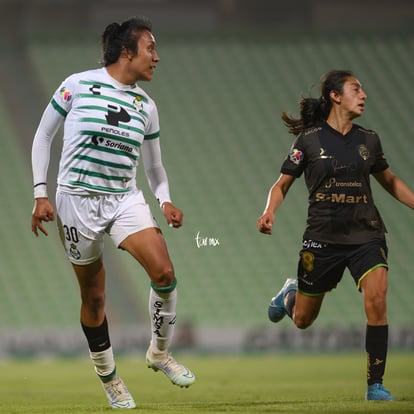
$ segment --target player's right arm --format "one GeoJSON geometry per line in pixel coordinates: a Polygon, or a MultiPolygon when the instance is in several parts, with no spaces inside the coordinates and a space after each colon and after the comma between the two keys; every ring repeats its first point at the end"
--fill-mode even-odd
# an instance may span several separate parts
{"type": "Polygon", "coordinates": [[[34,189],[34,193],[35,203],[32,214],[32,230],[37,237],[39,230],[47,236],[47,232],[42,224],[43,220],[47,222],[54,220],[54,210],[48,199],[47,190],[47,172],[49,164],[51,144],[58,130],[64,119],[62,115],[49,103],[43,114],[34,138],[32,148],[32,166],[34,189]]]}
{"type": "Polygon", "coordinates": [[[274,221],[274,215],[275,213],[282,203],[290,187],[294,181],[296,177],[282,173],[279,177],[277,181],[274,183],[269,192],[265,209],[263,213],[259,218],[257,222],[257,227],[259,231],[263,233],[268,235],[272,234],[272,228],[274,221]]]}
{"type": "Polygon", "coordinates": [[[32,230],[37,237],[38,235],[38,229],[47,236],[48,234],[42,223],[43,221],[48,222],[54,220],[54,210],[51,204],[48,199],[48,198],[36,198],[32,214],[32,230]]]}

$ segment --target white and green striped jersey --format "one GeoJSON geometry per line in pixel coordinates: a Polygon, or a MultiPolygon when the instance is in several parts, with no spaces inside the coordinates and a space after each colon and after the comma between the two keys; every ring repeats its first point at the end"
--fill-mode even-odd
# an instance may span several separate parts
{"type": "Polygon", "coordinates": [[[153,100],[137,85],[123,85],[111,77],[104,67],[71,75],[61,84],[52,97],[51,105],[64,119],[64,136],[58,176],[58,185],[68,188],[70,192],[81,193],[124,193],[136,188],[136,172],[141,147],[145,140],[159,139],[159,122],[157,109],[153,100]]]}

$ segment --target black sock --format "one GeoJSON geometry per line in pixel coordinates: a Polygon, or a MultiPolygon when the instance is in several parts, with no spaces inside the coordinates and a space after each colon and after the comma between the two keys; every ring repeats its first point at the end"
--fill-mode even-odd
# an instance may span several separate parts
{"type": "Polygon", "coordinates": [[[287,315],[291,318],[292,318],[293,310],[294,304],[295,306],[296,296],[296,290],[292,290],[288,292],[285,299],[285,307],[287,315]]]}
{"type": "Polygon", "coordinates": [[[100,326],[96,327],[86,327],[81,321],[81,325],[89,346],[90,351],[95,352],[99,352],[107,350],[111,346],[107,321],[106,316],[103,322],[100,326]]]}
{"type": "Polygon", "coordinates": [[[368,386],[377,383],[382,384],[386,361],[388,344],[388,325],[380,326],[371,326],[367,325],[366,330],[366,338],[365,347],[367,354],[367,380],[368,386]]]}

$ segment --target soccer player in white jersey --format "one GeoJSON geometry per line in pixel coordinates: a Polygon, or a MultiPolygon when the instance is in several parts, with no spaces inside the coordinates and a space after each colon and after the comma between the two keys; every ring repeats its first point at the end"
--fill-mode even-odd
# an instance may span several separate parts
{"type": "Polygon", "coordinates": [[[149,305],[152,333],[150,345],[146,355],[147,365],[156,371],[161,370],[175,385],[189,387],[195,380],[193,373],[174,359],[168,351],[172,340],[176,316],[176,279],[164,238],[135,180],[138,161],[141,156],[149,186],[158,200],[168,225],[178,229],[183,223],[183,214],[171,201],[167,176],[161,159],[158,112],[154,101],[137,85],[137,81],[151,81],[159,58],[150,20],[134,17],[120,24],[114,23],[107,26],[102,36],[103,56],[103,67],[71,75],[59,86],[44,112],[34,138],[32,152],[35,203],[32,215],[32,230],[36,236],[41,232],[47,235],[43,222],[54,221],[55,212],[48,198],[46,180],[52,142],[60,126],[64,124],[63,148],[60,161],[56,199],[57,223],[66,252],[79,282],[81,298],[81,325],[89,346],[90,356],[110,404],[114,408],[135,408],[135,401],[117,373],[110,339],[105,309],[105,270],[102,260],[104,234],[109,235],[117,247],[130,253],[145,269],[151,280],[149,305]]]}

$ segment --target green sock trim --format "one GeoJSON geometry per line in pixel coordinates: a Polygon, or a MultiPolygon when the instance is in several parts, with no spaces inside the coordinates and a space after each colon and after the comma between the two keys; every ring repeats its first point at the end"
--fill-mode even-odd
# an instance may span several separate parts
{"type": "Polygon", "coordinates": [[[112,373],[108,375],[103,376],[98,374],[98,375],[102,382],[106,383],[112,380],[116,375],[116,367],[115,367],[112,373]]]}
{"type": "Polygon", "coordinates": [[[177,283],[177,279],[175,277],[173,281],[169,286],[163,286],[163,287],[155,285],[152,281],[151,283],[151,287],[155,290],[154,291],[162,293],[169,293],[173,291],[176,287],[177,283]]]}
{"type": "Polygon", "coordinates": [[[318,293],[308,293],[303,291],[299,289],[296,290],[301,293],[301,294],[305,296],[312,297],[322,296],[326,294],[327,293],[329,293],[329,291],[318,293]]]}

